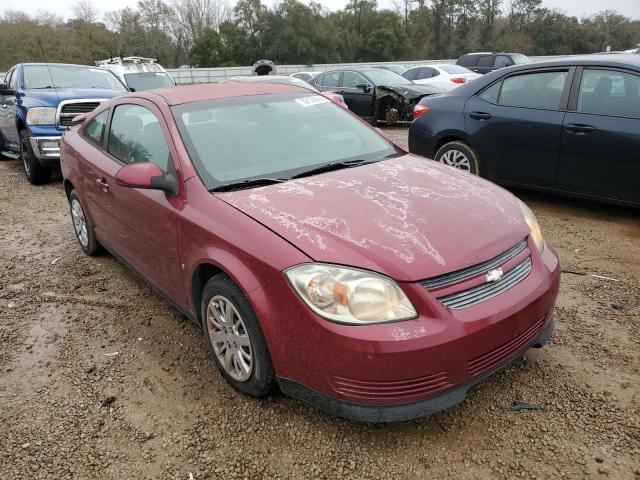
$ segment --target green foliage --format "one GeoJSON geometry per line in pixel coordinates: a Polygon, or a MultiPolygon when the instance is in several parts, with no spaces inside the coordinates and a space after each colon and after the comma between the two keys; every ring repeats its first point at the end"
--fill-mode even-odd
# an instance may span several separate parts
{"type": "Polygon", "coordinates": [[[16,63],[42,60],[92,64],[96,60],[118,55],[138,55],[156,58],[167,67],[175,67],[185,63],[202,67],[250,65],[259,59],[268,58],[280,64],[300,64],[452,58],[473,50],[500,50],[519,51],[532,55],[556,55],[600,52],[610,46],[612,50],[629,49],[640,41],[640,23],[608,10],[583,20],[541,7],[541,0],[395,0],[396,11],[379,9],[376,0],[350,0],[343,10],[329,12],[318,3],[303,3],[297,0],[283,0],[270,9],[258,0],[239,0],[231,11],[222,0],[139,0],[137,6],[106,13],[102,20],[88,0],[80,0],[74,7],[75,18],[65,21],[54,14],[44,13],[35,18],[16,11],[5,11],[0,18],[0,72],[16,63]]]}

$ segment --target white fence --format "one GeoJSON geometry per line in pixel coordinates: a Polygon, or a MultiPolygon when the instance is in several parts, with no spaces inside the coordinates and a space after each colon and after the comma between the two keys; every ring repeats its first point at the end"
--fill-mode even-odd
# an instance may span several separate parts
{"type": "MultiPolygon", "coordinates": [[[[214,83],[235,76],[243,76],[252,74],[252,66],[243,66],[240,67],[198,68],[176,69],[167,69],[168,73],[174,78],[177,84],[182,84],[186,85],[191,84],[214,83]]],[[[396,64],[403,65],[409,68],[416,65],[420,65],[446,63],[454,63],[456,59],[448,59],[444,60],[428,60],[385,62],[357,63],[331,64],[295,65],[276,65],[276,74],[287,75],[302,71],[325,71],[337,69],[357,68],[389,64],[396,64]]],[[[559,56],[534,56],[530,59],[534,61],[561,57],[559,56]]],[[[0,72],[0,82],[4,79],[5,74],[0,72]]]]}
{"type": "MultiPolygon", "coordinates": [[[[174,78],[177,84],[190,84],[213,83],[218,82],[230,77],[237,76],[244,76],[252,74],[252,66],[245,66],[243,67],[196,68],[180,69],[167,69],[168,73],[174,78]]],[[[276,64],[276,74],[287,75],[302,71],[313,71],[317,72],[338,69],[357,68],[390,64],[394,64],[403,65],[409,68],[418,65],[422,65],[448,63],[455,63],[456,59],[447,59],[443,60],[428,60],[385,62],[357,63],[329,64],[297,65],[280,65],[276,64]]],[[[529,58],[534,61],[561,57],[559,56],[540,56],[529,58]]]]}

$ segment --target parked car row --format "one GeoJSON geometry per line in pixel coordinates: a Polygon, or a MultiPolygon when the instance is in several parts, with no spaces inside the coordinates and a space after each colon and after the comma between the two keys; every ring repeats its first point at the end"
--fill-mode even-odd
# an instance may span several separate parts
{"type": "MultiPolygon", "coordinates": [[[[533,212],[512,194],[471,172],[497,182],[586,195],[580,188],[562,190],[564,185],[591,185],[598,174],[605,199],[637,204],[639,177],[637,155],[640,115],[640,59],[591,57],[506,67],[463,83],[451,92],[436,95],[434,86],[416,84],[389,69],[375,68],[322,72],[306,84],[299,78],[271,76],[233,78],[218,84],[141,91],[117,96],[82,113],[60,141],[60,162],[74,230],[81,249],[89,256],[106,249],[139,274],[200,328],[213,361],[225,379],[240,392],[261,398],[278,386],[283,392],[334,414],[356,420],[383,422],[405,420],[430,414],[461,402],[472,386],[508,365],[530,347],[542,347],[552,335],[561,272],[557,255],[544,238],[533,212]],[[409,155],[367,123],[410,121],[409,155]]],[[[109,79],[126,88],[113,74],[109,79]]]]}
{"type": "Polygon", "coordinates": [[[378,65],[366,68],[330,70],[326,72],[308,71],[297,72],[290,76],[306,81],[320,91],[330,90],[342,95],[349,109],[373,124],[383,123],[389,125],[410,123],[412,119],[412,111],[417,102],[426,96],[450,91],[491,71],[513,65],[526,63],[530,60],[522,54],[512,53],[481,52],[462,55],[455,64],[432,64],[416,66],[408,68],[403,65],[394,64],[378,65]]]}

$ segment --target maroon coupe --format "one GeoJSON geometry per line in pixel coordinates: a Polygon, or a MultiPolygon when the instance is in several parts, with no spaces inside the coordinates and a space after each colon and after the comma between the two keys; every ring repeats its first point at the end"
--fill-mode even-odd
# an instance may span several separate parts
{"type": "Polygon", "coordinates": [[[240,392],[261,397],[278,385],[284,392],[340,416],[365,421],[399,421],[430,414],[463,401],[470,387],[523,354],[530,347],[541,347],[551,335],[560,274],[558,258],[542,236],[533,212],[510,193],[470,174],[407,154],[357,117],[308,89],[278,84],[227,83],[131,93],[103,104],[64,136],[61,163],[75,231],[83,252],[93,256],[103,247],[132,268],[202,328],[212,358],[226,380],[240,392]]]}

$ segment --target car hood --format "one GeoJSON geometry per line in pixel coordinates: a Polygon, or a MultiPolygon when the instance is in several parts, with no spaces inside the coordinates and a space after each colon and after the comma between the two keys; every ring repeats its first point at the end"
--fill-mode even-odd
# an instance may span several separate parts
{"type": "Polygon", "coordinates": [[[380,85],[376,88],[390,90],[408,99],[412,99],[440,92],[440,90],[433,86],[429,85],[411,84],[407,85],[380,85]]]}
{"type": "Polygon", "coordinates": [[[44,105],[58,106],[59,101],[69,100],[98,99],[110,99],[126,93],[113,90],[93,88],[81,89],[59,88],[55,89],[31,89],[26,91],[28,96],[31,100],[39,102],[44,105]]]}
{"type": "Polygon", "coordinates": [[[253,189],[218,193],[220,198],[276,233],[316,261],[354,266],[379,272],[401,281],[416,281],[452,271],[482,262],[500,254],[526,237],[529,231],[516,198],[505,190],[477,177],[423,158],[406,155],[394,159],[253,189]]]}

